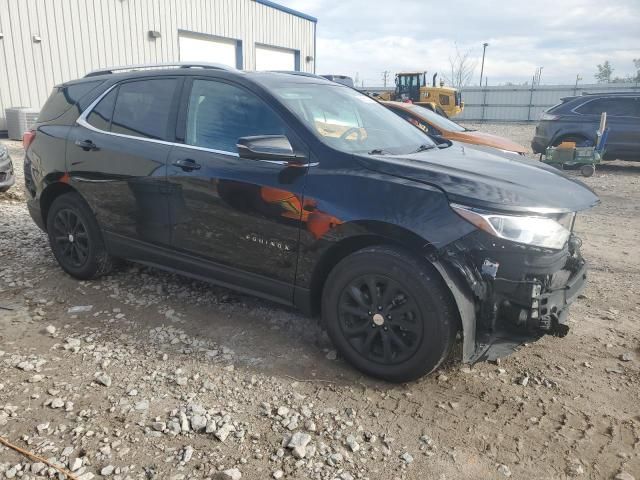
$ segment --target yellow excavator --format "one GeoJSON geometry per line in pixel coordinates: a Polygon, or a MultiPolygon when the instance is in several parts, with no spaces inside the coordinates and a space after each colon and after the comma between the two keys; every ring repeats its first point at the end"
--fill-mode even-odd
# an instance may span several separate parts
{"type": "Polygon", "coordinates": [[[465,104],[462,102],[461,93],[457,89],[450,87],[445,87],[442,80],[438,87],[436,84],[437,73],[433,75],[431,87],[427,83],[426,72],[402,72],[395,75],[395,88],[394,92],[383,92],[375,97],[381,100],[388,100],[410,102],[430,109],[446,117],[453,117],[460,114],[463,110],[465,104]]]}

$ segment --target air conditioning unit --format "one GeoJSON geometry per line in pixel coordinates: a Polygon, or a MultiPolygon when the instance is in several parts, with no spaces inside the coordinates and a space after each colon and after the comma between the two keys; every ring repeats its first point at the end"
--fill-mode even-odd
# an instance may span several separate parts
{"type": "Polygon", "coordinates": [[[39,114],[39,110],[28,107],[14,107],[5,109],[8,137],[13,140],[21,140],[23,133],[31,129],[35,123],[39,114]]]}

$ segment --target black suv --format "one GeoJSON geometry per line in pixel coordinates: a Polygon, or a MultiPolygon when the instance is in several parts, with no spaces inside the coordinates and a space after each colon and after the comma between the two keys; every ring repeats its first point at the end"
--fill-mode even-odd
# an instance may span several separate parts
{"type": "Polygon", "coordinates": [[[603,112],[607,113],[608,138],[605,147],[604,159],[640,160],[640,93],[601,93],[563,98],[561,103],[547,110],[542,116],[537,126],[531,145],[534,153],[544,153],[547,146],[556,146],[565,141],[573,141],[579,146],[590,146],[595,144],[596,138],[596,132],[599,128],[600,118],[603,112]]]}
{"type": "Polygon", "coordinates": [[[123,258],[227,286],[321,315],[323,325],[342,355],[363,372],[393,381],[409,381],[435,369],[447,355],[460,332],[463,360],[468,362],[508,352],[515,345],[547,333],[566,332],[567,306],[582,289],[586,276],[579,240],[572,233],[576,212],[593,206],[599,200],[589,188],[538,162],[516,161],[475,151],[449,142],[437,144],[378,102],[350,88],[318,77],[269,72],[245,72],[207,65],[100,71],[55,88],[26,144],[25,171],[29,210],[36,223],[48,233],[53,253],[64,270],[76,278],[91,279],[110,271],[114,258],[123,258]]]}

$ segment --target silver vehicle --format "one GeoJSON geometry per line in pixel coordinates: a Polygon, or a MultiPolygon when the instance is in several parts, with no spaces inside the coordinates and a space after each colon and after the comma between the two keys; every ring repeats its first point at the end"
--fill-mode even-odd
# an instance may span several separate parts
{"type": "Polygon", "coordinates": [[[0,193],[5,192],[15,183],[15,179],[12,162],[9,153],[8,149],[4,145],[0,145],[0,193]]]}

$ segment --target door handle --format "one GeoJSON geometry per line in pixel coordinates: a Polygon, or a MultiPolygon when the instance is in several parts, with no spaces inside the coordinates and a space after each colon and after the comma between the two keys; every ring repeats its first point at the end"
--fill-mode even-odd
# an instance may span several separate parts
{"type": "Polygon", "coordinates": [[[187,172],[195,170],[199,170],[202,166],[195,161],[195,160],[187,158],[188,159],[183,159],[175,160],[172,164],[177,167],[181,168],[183,171],[187,171],[187,172]]]}
{"type": "Polygon", "coordinates": [[[77,140],[73,143],[81,148],[86,151],[93,151],[98,150],[98,148],[94,142],[90,140],[77,140]]]}

